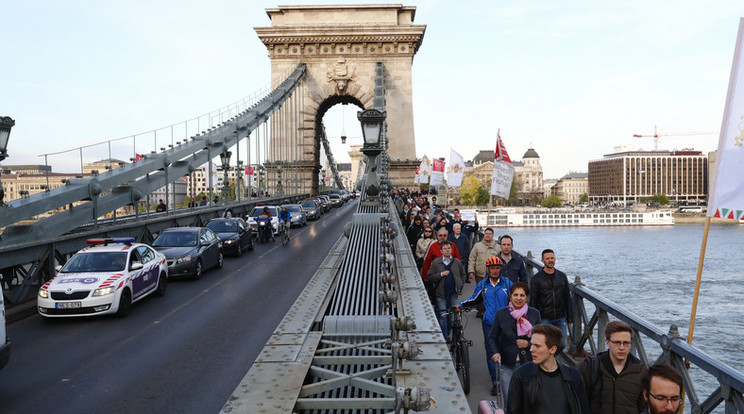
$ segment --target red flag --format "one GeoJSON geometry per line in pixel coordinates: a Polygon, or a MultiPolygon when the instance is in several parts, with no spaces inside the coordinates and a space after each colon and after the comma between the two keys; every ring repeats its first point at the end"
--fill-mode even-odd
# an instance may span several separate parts
{"type": "Polygon", "coordinates": [[[135,156],[135,162],[144,159],[144,156],[136,153],[135,156]]]}
{"type": "Polygon", "coordinates": [[[502,140],[501,140],[500,133],[497,134],[497,142],[495,152],[495,161],[504,161],[509,163],[513,163],[512,162],[505,148],[502,140]]]}

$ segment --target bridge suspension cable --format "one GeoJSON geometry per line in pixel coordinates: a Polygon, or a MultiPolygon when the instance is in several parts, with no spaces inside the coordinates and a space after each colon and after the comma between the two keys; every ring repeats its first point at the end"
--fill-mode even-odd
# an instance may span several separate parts
{"type": "Polygon", "coordinates": [[[299,64],[290,75],[272,91],[249,108],[233,116],[180,144],[158,153],[146,154],[143,159],[103,173],[97,176],[68,179],[65,186],[9,202],[6,208],[0,209],[0,227],[8,226],[3,233],[0,248],[20,243],[27,243],[44,238],[55,237],[91,221],[122,206],[131,204],[136,205],[143,196],[192,172],[215,156],[224,152],[264,124],[291,96],[304,79],[306,69],[304,64],[299,64]],[[80,201],[88,201],[63,212],[27,225],[13,225],[20,221],[80,201]]]}

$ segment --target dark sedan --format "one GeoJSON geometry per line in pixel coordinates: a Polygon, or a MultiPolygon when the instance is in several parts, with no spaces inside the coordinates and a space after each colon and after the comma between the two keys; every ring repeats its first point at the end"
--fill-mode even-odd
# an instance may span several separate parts
{"type": "Polygon", "coordinates": [[[299,203],[301,207],[306,213],[308,220],[315,220],[320,218],[321,214],[321,207],[314,201],[310,200],[306,200],[299,203]]]}
{"type": "Polygon", "coordinates": [[[242,255],[244,249],[253,250],[254,248],[252,230],[246,222],[240,218],[216,218],[211,220],[207,223],[206,227],[210,229],[217,234],[222,243],[222,249],[225,254],[231,254],[237,257],[242,255]]]}
{"type": "Polygon", "coordinates": [[[164,230],[159,235],[152,243],[152,247],[166,256],[169,269],[168,273],[169,277],[189,275],[196,279],[201,278],[203,271],[212,267],[222,268],[223,262],[223,255],[220,240],[212,230],[202,227],[178,227],[164,230]]]}

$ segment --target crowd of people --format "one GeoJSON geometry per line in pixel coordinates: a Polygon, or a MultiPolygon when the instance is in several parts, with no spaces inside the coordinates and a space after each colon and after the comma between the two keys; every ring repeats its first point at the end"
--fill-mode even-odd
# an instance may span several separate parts
{"type": "Polygon", "coordinates": [[[658,363],[648,368],[631,353],[634,331],[627,323],[620,321],[608,322],[605,329],[605,343],[608,350],[587,358],[575,368],[558,361],[557,356],[566,348],[569,328],[573,320],[570,287],[566,274],[555,268],[556,256],[552,249],[544,249],[541,256],[543,267],[530,279],[523,258],[514,251],[514,238],[505,234],[497,238],[492,228],[484,228],[482,241],[470,242],[480,226],[476,218],[472,223],[462,219],[459,209],[454,209],[451,216],[437,201],[437,197],[401,189],[394,189],[395,204],[405,229],[405,233],[435,311],[444,337],[450,340],[451,322],[446,311],[452,308],[475,307],[481,321],[492,395],[503,394],[507,413],[567,413],[668,414],[677,412],[682,400],[682,376],[667,363],[658,363]],[[466,283],[476,283],[471,297],[458,300],[466,283]]]}

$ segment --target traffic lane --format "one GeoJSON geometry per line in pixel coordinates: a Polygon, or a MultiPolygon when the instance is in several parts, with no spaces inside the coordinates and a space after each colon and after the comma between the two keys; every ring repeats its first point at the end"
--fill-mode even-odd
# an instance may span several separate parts
{"type": "Polygon", "coordinates": [[[3,402],[3,412],[78,412],[83,411],[132,412],[145,410],[159,412],[217,412],[246,373],[273,331],[340,235],[354,208],[348,204],[303,229],[293,229],[291,243],[287,248],[276,242],[261,246],[240,258],[226,260],[224,269],[208,271],[200,281],[172,281],[164,298],[148,298],[136,304],[129,318],[86,318],[46,320],[38,315],[9,326],[14,343],[14,352],[10,363],[0,374],[0,398],[3,402]]]}

